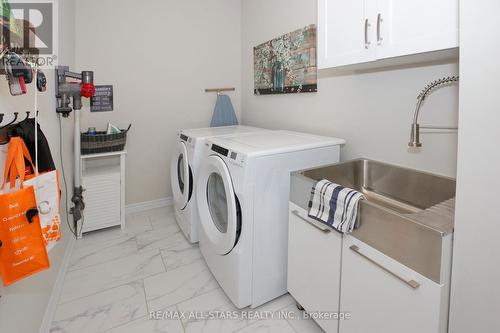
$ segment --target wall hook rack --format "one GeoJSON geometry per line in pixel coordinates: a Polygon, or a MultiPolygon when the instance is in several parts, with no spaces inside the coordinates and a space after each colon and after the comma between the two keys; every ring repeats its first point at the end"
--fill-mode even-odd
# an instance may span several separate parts
{"type": "MultiPolygon", "coordinates": [[[[14,119],[12,121],[5,125],[0,127],[0,130],[2,130],[13,124],[17,121],[19,114],[18,112],[14,112],[14,119]]],[[[3,121],[3,116],[2,119],[3,121]]]]}
{"type": "Polygon", "coordinates": [[[207,93],[211,93],[214,92],[218,94],[216,95],[220,95],[222,92],[227,91],[234,91],[237,89],[233,88],[212,88],[208,89],[205,89],[206,94],[207,93]]]}

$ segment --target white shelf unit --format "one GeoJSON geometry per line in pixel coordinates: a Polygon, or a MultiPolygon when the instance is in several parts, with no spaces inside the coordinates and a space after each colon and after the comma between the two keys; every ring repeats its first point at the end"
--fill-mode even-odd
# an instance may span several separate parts
{"type": "Polygon", "coordinates": [[[120,225],[123,230],[125,227],[125,188],[126,152],[124,151],[107,153],[86,155],[81,155],[81,172],[84,201],[86,205],[84,212],[84,219],[82,229],[82,234],[88,232],[120,225]]]}

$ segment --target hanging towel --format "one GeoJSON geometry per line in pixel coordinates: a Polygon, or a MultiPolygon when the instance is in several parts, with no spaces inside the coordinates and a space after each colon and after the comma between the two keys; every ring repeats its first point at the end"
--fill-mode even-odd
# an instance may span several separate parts
{"type": "Polygon", "coordinates": [[[364,195],[358,191],[344,187],[326,180],[321,180],[314,185],[312,190],[311,197],[309,204],[309,217],[319,221],[332,227],[342,233],[351,233],[356,228],[359,201],[364,199],[364,195]]]}
{"type": "Polygon", "coordinates": [[[211,123],[211,127],[231,126],[238,125],[238,121],[233,107],[230,98],[226,95],[220,94],[217,99],[217,100],[214,112],[211,123]]]}

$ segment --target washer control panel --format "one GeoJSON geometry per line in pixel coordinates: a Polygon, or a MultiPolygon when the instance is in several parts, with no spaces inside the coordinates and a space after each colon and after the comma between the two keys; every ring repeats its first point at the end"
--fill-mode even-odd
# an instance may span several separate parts
{"type": "Polygon", "coordinates": [[[229,149],[213,144],[212,144],[210,148],[211,150],[212,151],[224,157],[226,162],[232,164],[239,165],[239,166],[243,165],[245,161],[244,159],[244,155],[240,154],[235,151],[230,151],[229,149]]]}
{"type": "Polygon", "coordinates": [[[211,148],[211,150],[225,157],[228,157],[229,153],[229,150],[220,146],[213,144],[211,148]]]}

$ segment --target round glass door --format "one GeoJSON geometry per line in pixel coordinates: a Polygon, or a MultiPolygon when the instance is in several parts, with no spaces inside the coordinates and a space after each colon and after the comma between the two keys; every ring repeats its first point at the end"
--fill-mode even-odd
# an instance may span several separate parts
{"type": "Polygon", "coordinates": [[[209,242],[208,246],[212,247],[217,254],[222,255],[228,254],[235,246],[239,230],[238,209],[232,181],[229,171],[225,163],[220,157],[214,155],[207,158],[201,166],[196,188],[196,193],[198,202],[200,218],[200,222],[202,230],[209,242]]]}
{"type": "Polygon", "coordinates": [[[208,179],[207,188],[207,198],[209,210],[212,219],[217,229],[222,233],[226,233],[228,226],[228,210],[226,194],[222,177],[216,173],[212,173],[208,179]]]}
{"type": "Polygon", "coordinates": [[[190,188],[192,188],[192,184],[190,184],[189,165],[187,157],[187,148],[183,142],[179,142],[176,147],[171,163],[171,183],[174,201],[175,209],[182,210],[186,207],[189,200],[190,188]]]}
{"type": "Polygon", "coordinates": [[[178,185],[181,192],[182,193],[184,193],[185,187],[185,179],[184,170],[187,162],[183,154],[182,154],[178,156],[177,169],[178,185]]]}

